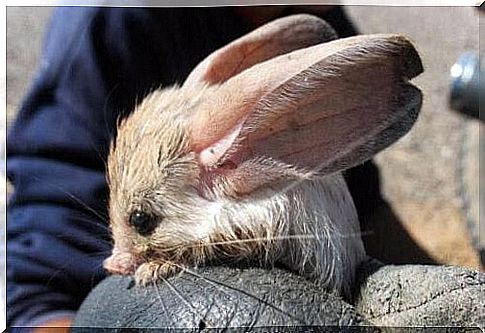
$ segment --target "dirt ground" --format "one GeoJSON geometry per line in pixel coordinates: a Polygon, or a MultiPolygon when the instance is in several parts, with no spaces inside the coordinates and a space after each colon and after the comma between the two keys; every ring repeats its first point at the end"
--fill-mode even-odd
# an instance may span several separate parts
{"type": "MultiPolygon", "coordinates": [[[[473,8],[461,7],[401,7],[355,6],[346,9],[362,33],[376,33],[397,32],[406,34],[413,40],[424,61],[425,72],[414,81],[424,92],[424,103],[421,115],[416,125],[408,135],[395,145],[376,157],[381,170],[384,194],[399,218],[413,237],[433,258],[442,263],[479,267],[478,256],[471,246],[465,227],[465,217],[460,189],[460,154],[466,137],[478,135],[476,127],[448,108],[449,70],[460,54],[466,51],[478,52],[478,32],[479,24],[477,11],[473,8]]],[[[40,52],[44,27],[51,13],[51,8],[23,7],[7,7],[7,117],[11,122],[21,99],[34,75],[40,52]]]]}
{"type": "Polygon", "coordinates": [[[465,227],[465,216],[462,209],[462,198],[460,194],[460,156],[465,136],[478,136],[477,126],[470,126],[470,122],[448,108],[449,83],[449,70],[462,52],[469,51],[478,52],[479,43],[478,34],[479,25],[477,9],[461,7],[351,7],[349,11],[362,33],[398,32],[408,35],[414,42],[422,58],[425,70],[423,74],[414,81],[422,90],[424,95],[423,109],[418,122],[408,135],[394,146],[378,155],[377,160],[381,170],[384,192],[398,216],[418,243],[440,262],[475,267],[479,266],[478,256],[471,246],[465,227]]]}

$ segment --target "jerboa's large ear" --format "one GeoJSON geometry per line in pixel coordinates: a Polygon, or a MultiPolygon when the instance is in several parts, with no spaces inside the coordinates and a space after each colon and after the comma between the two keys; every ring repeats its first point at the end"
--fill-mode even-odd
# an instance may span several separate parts
{"type": "Polygon", "coordinates": [[[223,84],[216,95],[201,106],[191,119],[190,127],[193,151],[198,154],[201,165],[210,177],[223,177],[233,193],[242,194],[249,193],[264,185],[290,176],[328,174],[360,164],[401,137],[409,130],[416,119],[421,106],[422,96],[420,91],[407,81],[423,71],[419,56],[409,40],[400,35],[369,35],[337,40],[292,52],[253,66],[223,84]]]}
{"type": "Polygon", "coordinates": [[[186,80],[183,86],[191,86],[203,81],[210,84],[221,83],[233,76],[254,65],[279,55],[298,49],[325,42],[337,38],[336,32],[324,21],[314,16],[306,14],[298,14],[275,20],[234,41],[211,54],[194,69],[186,80]]]}

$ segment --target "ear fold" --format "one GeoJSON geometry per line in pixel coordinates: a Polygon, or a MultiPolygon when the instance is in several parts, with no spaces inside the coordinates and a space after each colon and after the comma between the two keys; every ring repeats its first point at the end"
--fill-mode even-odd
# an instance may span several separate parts
{"type": "Polygon", "coordinates": [[[406,82],[423,71],[418,53],[407,39],[398,35],[374,35],[355,37],[331,42],[295,51],[256,65],[225,82],[215,99],[193,116],[191,129],[194,151],[199,153],[201,165],[214,174],[223,175],[234,193],[248,193],[262,186],[282,178],[295,177],[311,174],[327,174],[348,168],[363,162],[404,135],[414,123],[421,105],[421,92],[406,82]],[[230,164],[230,170],[224,170],[230,164]]]}
{"type": "Polygon", "coordinates": [[[204,82],[212,84],[221,83],[254,65],[279,55],[298,49],[325,42],[337,38],[335,31],[326,22],[312,15],[300,14],[277,19],[236,40],[211,54],[193,70],[183,86],[191,86],[200,82],[204,82]]]}

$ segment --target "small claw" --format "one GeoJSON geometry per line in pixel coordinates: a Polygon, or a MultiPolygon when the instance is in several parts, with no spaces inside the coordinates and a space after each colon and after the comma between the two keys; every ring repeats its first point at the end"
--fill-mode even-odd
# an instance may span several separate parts
{"type": "Polygon", "coordinates": [[[159,280],[165,279],[173,275],[182,269],[174,264],[168,263],[148,262],[139,266],[135,273],[135,278],[136,284],[141,286],[145,286],[151,283],[155,283],[159,280]]]}

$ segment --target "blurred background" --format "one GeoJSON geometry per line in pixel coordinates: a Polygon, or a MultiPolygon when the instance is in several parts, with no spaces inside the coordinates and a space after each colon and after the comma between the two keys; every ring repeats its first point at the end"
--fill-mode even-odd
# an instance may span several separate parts
{"type": "MultiPolygon", "coordinates": [[[[479,256],[473,245],[470,227],[478,224],[478,155],[479,127],[478,122],[449,109],[450,69],[462,53],[469,51],[479,54],[479,13],[475,7],[407,7],[351,6],[346,9],[361,34],[399,32],[410,37],[421,55],[425,69],[424,73],[413,81],[424,92],[424,104],[420,118],[410,133],[395,145],[378,155],[376,159],[381,171],[384,195],[405,227],[420,246],[439,263],[459,265],[480,268],[479,256]]],[[[52,12],[52,7],[7,7],[7,127],[0,130],[6,131],[14,119],[17,109],[33,78],[38,64],[44,30],[52,12]]],[[[6,209],[3,201],[1,209],[6,209]]]]}

